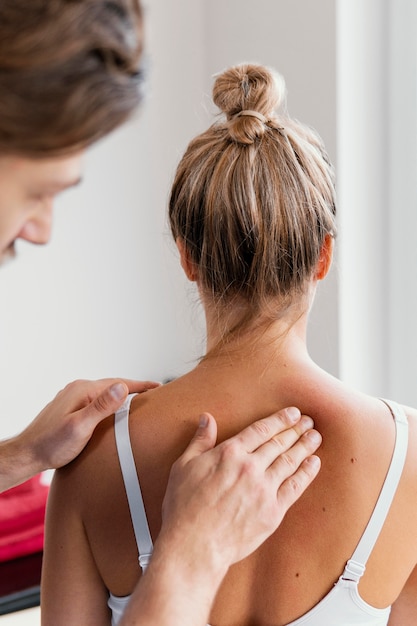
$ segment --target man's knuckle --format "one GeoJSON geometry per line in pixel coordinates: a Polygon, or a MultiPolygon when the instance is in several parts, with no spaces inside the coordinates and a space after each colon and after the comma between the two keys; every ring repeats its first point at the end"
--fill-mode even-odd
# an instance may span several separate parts
{"type": "Polygon", "coordinates": [[[85,391],[86,381],[81,379],[77,379],[68,383],[61,392],[61,393],[76,394],[84,393],[85,391]]]}
{"type": "Polygon", "coordinates": [[[300,484],[299,482],[295,476],[291,476],[287,481],[287,485],[290,491],[294,494],[298,494],[300,491],[300,484]]]}
{"type": "Polygon", "coordinates": [[[270,438],[271,436],[271,429],[267,422],[263,421],[258,421],[253,424],[252,427],[256,433],[266,440],[270,438]]]}
{"type": "Polygon", "coordinates": [[[241,447],[239,443],[236,439],[232,438],[223,442],[221,445],[221,455],[224,460],[231,460],[236,459],[240,455],[241,451],[241,447]]]}
{"type": "Polygon", "coordinates": [[[72,388],[82,386],[85,382],[84,380],[80,379],[76,379],[72,381],[67,386],[72,388]]]}
{"type": "Polygon", "coordinates": [[[256,466],[251,457],[248,457],[242,461],[241,464],[241,472],[250,477],[255,477],[259,474],[258,473],[256,466]]]}
{"type": "Polygon", "coordinates": [[[102,413],[106,412],[109,409],[108,396],[103,394],[96,397],[94,404],[95,408],[98,412],[102,413]]]}
{"type": "Polygon", "coordinates": [[[284,442],[280,436],[276,435],[270,439],[270,442],[276,447],[278,451],[282,451],[285,447],[285,443],[284,442]]]}
{"type": "Polygon", "coordinates": [[[298,466],[293,456],[287,453],[283,453],[280,457],[281,462],[292,471],[295,471],[298,466]]]}

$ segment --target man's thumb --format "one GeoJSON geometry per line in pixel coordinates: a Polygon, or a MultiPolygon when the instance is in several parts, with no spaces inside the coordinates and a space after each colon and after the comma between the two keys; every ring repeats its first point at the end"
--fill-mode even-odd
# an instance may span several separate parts
{"type": "Polygon", "coordinates": [[[204,413],[200,416],[199,425],[194,436],[182,456],[182,459],[186,462],[199,455],[211,449],[216,445],[217,433],[217,424],[213,416],[208,413],[204,413]]]}
{"type": "Polygon", "coordinates": [[[84,409],[85,417],[95,418],[98,421],[115,413],[125,400],[129,392],[127,385],[121,382],[117,382],[107,388],[99,394],[89,406],[84,409]]]}

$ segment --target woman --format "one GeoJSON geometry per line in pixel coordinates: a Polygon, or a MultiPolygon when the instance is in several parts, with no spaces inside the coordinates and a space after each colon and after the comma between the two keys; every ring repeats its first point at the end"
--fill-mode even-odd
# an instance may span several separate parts
{"type": "MultiPolygon", "coordinates": [[[[148,559],[161,525],[161,507],[170,468],[192,435],[194,415],[207,409],[218,417],[219,437],[222,441],[255,419],[280,407],[295,405],[312,417],[324,440],[320,449],[322,468],[319,477],[288,513],[277,531],[252,555],[230,568],[219,590],[209,619],[213,626],[319,625],[360,624],[405,626],[416,622],[417,604],[414,569],[417,561],[417,454],[416,411],[355,392],[319,368],[308,355],[305,330],[317,283],[326,276],[331,263],[335,223],[333,172],[317,134],[284,114],[285,87],[282,79],[262,66],[242,65],[222,73],[214,84],[214,101],[226,117],[192,141],[178,167],[170,199],[170,223],[186,276],[197,284],[207,320],[207,353],[192,371],[169,384],[136,397],[114,420],[100,427],[84,455],[55,478],[49,512],[43,602],[45,624],[110,624],[107,600],[116,623],[148,559]],[[138,475],[145,509],[139,507],[138,475]]],[[[313,422],[305,417],[300,428],[310,431],[313,422]]],[[[215,559],[208,543],[207,555],[215,559]]]]}

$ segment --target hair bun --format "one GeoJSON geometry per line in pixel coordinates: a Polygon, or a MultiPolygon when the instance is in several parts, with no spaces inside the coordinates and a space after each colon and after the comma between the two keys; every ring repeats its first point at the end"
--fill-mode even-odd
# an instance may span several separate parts
{"type": "Polygon", "coordinates": [[[226,116],[231,137],[240,143],[250,144],[265,132],[265,124],[262,120],[262,116],[268,120],[274,117],[274,112],[285,104],[286,94],[285,81],[280,74],[264,66],[249,64],[242,64],[231,68],[218,75],[215,81],[213,89],[213,101],[226,116]],[[243,112],[257,113],[260,115],[239,115],[243,112]]]}

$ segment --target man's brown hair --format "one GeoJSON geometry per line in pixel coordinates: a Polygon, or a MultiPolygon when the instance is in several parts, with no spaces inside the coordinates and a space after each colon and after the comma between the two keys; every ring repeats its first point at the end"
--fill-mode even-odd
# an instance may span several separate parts
{"type": "Polygon", "coordinates": [[[139,68],[143,40],[141,7],[138,0],[0,0],[0,154],[20,154],[33,157],[59,154],[87,146],[124,122],[139,104],[141,75],[139,68]]]}

